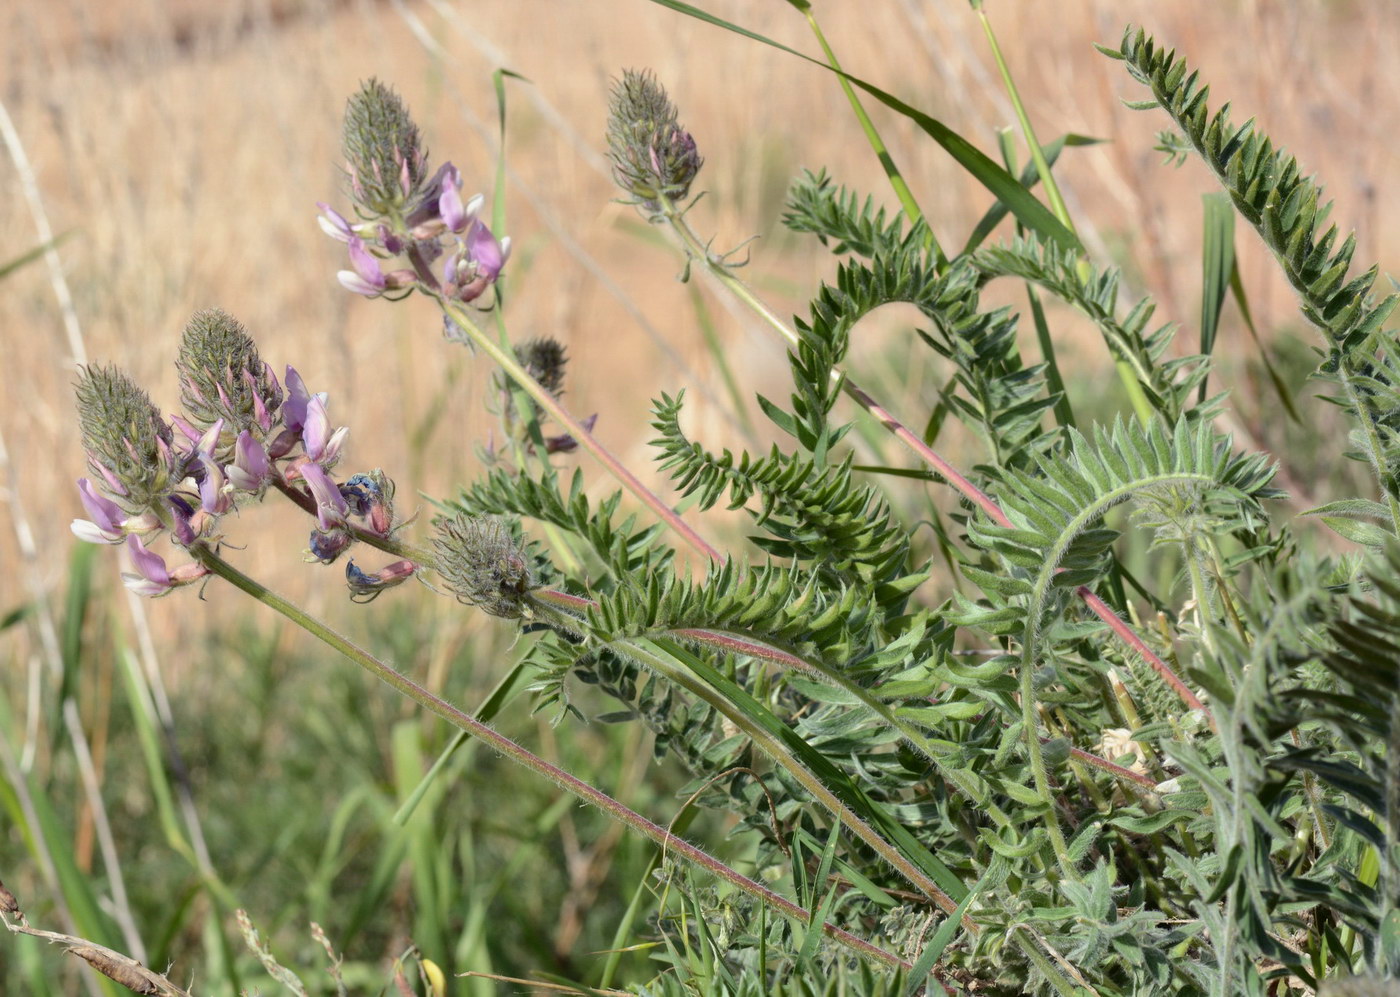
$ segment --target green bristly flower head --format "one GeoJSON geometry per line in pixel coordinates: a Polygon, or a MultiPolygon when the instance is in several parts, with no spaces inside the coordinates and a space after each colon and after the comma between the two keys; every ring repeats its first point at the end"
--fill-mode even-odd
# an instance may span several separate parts
{"type": "Polygon", "coordinates": [[[439,570],[459,601],[476,606],[493,616],[517,619],[525,615],[525,597],[532,586],[529,560],[522,544],[515,538],[508,523],[496,517],[475,517],[460,513],[452,517],[438,520],[433,545],[437,552],[439,570]]]}
{"type": "Polygon", "coordinates": [[[614,85],[611,96],[608,141],[615,182],[633,198],[633,203],[655,214],[662,198],[673,201],[684,200],[703,162],[692,136],[677,123],[677,111],[664,89],[650,72],[628,69],[614,85]]]}
{"type": "Polygon", "coordinates": [[[182,460],[172,448],[173,432],[147,394],[116,367],[82,367],[75,389],[82,438],[91,469],[102,479],[111,498],[128,513],[137,516],[153,508],[174,482],[184,476],[177,472],[182,460]]]}
{"type": "Polygon", "coordinates": [[[222,462],[231,457],[234,442],[241,431],[247,430],[260,440],[268,435],[284,396],[281,386],[259,354],[256,345],[241,324],[223,310],[211,309],[194,314],[185,328],[176,364],[181,380],[181,399],[186,417],[201,431],[206,431],[220,419],[225,421],[214,456],[222,462]]]}
{"type": "Polygon", "coordinates": [[[369,218],[402,215],[407,207],[416,202],[427,181],[427,154],[421,143],[420,133],[403,102],[393,90],[375,79],[369,79],[347,102],[343,128],[343,149],[353,197],[362,214],[369,218]]]}

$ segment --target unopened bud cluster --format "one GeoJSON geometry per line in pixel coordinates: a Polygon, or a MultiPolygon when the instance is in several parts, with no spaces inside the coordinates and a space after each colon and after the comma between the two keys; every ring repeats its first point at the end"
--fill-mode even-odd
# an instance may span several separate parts
{"type": "MultiPolygon", "coordinates": [[[[318,523],[310,539],[310,552],[316,560],[331,562],[353,542],[352,518],[377,535],[387,536],[393,528],[392,483],[380,472],[353,476],[342,486],[331,477],[349,429],[332,427],[325,392],[312,394],[296,370],[288,365],[280,382],[241,325],[225,312],[214,310],[197,313],[186,327],[177,359],[183,412],[166,419],[132,379],[115,368],[89,367],[81,370],[76,390],[81,433],[93,477],[79,479],[79,494],[90,519],[73,521],[73,533],[90,543],[126,543],[136,571],[123,577],[128,587],[142,595],[159,596],[209,573],[197,560],[171,569],[147,544],[164,532],[182,549],[221,541],[220,520],[247,497],[260,498],[270,486],[292,489],[299,480],[315,506],[318,523]]],[[[410,572],[398,565],[386,577],[347,572],[356,595],[400,581],[410,572]]]]}
{"type": "Polygon", "coordinates": [[[346,104],[343,146],[350,191],[357,220],[353,222],[326,203],[319,203],[321,228],[347,247],[350,268],[337,274],[343,287],[368,297],[403,297],[417,288],[459,302],[474,302],[494,286],[510,254],[510,238],[497,239],[479,216],[485,199],[479,194],[463,200],[461,173],[448,161],[431,174],[418,129],[397,93],[372,78],[346,104]]]}
{"type": "Polygon", "coordinates": [[[645,71],[627,70],[613,86],[607,137],[615,182],[629,195],[631,201],[651,216],[661,212],[661,201],[677,202],[686,198],[703,162],[693,137],[677,123],[678,115],[665,90],[652,74],[645,71]]]}
{"type": "Polygon", "coordinates": [[[461,602],[476,606],[493,616],[516,619],[526,616],[525,598],[533,584],[528,555],[506,521],[493,517],[474,517],[459,513],[438,521],[433,545],[438,555],[438,569],[449,587],[461,602]]]}

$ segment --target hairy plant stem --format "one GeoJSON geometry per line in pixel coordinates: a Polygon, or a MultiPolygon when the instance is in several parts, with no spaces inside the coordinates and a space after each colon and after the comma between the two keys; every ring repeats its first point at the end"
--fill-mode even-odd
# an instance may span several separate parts
{"type": "MultiPolygon", "coordinates": [[[[870,847],[907,880],[948,914],[956,913],[958,905],[930,878],[921,871],[889,841],[857,814],[800,761],[781,741],[754,721],[726,697],[693,674],[666,652],[663,646],[641,639],[623,639],[601,645],[635,661],[655,674],[686,690],[718,711],[749,737],[757,747],[787,771],[847,829],[870,847]]],[[[964,915],[964,925],[970,932],[978,930],[970,917],[964,915]]]]}
{"type": "Polygon", "coordinates": [[[722,561],[721,553],[704,539],[614,456],[547,390],[522,367],[514,355],[482,330],[463,307],[439,293],[424,290],[435,298],[445,315],[468,335],[476,346],[488,355],[514,383],[522,389],[584,448],[590,452],[615,478],[695,550],[711,560],[722,561]]]}
{"type": "MultiPolygon", "coordinates": [[[[787,917],[810,923],[809,912],[747,877],[706,852],[677,837],[586,782],[553,765],[423,687],[234,567],[209,546],[200,542],[188,549],[196,561],[246,594],[280,614],[420,706],[526,768],[670,851],[730,884],[787,917]]],[[[832,925],[823,924],[824,933],[867,958],[895,968],[908,970],[910,964],[889,952],[832,925]]]]}

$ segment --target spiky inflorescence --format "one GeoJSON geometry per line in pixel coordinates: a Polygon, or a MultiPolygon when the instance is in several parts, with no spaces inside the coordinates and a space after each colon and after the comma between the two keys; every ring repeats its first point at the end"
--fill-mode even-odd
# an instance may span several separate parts
{"type": "Polygon", "coordinates": [[[628,69],[614,85],[611,93],[608,141],[615,181],[642,206],[652,211],[658,210],[660,199],[683,200],[703,163],[692,136],[677,123],[677,111],[664,89],[650,72],[628,69]]]}
{"type": "Polygon", "coordinates": [[[474,605],[491,615],[507,618],[521,618],[524,614],[524,600],[532,584],[529,560],[522,546],[516,539],[506,521],[493,517],[475,517],[460,513],[439,520],[433,543],[438,555],[438,569],[459,601],[474,605]]]}
{"type": "Polygon", "coordinates": [[[81,369],[75,389],[82,439],[92,469],[107,485],[112,498],[128,512],[136,516],[150,509],[172,483],[183,476],[178,470],[179,459],[172,448],[173,433],[145,391],[116,367],[87,366],[81,369]]]}
{"type": "Polygon", "coordinates": [[[427,180],[427,151],[422,147],[420,133],[403,102],[391,88],[371,77],[347,102],[343,130],[343,150],[355,202],[368,217],[375,217],[398,213],[420,195],[427,180]]]}
{"type": "Polygon", "coordinates": [[[567,361],[566,349],[561,343],[550,337],[531,339],[521,346],[515,348],[516,357],[526,371],[552,395],[557,396],[562,393],[567,361]]]}
{"type": "Polygon", "coordinates": [[[244,429],[264,436],[270,427],[270,419],[284,400],[282,388],[259,354],[256,345],[240,323],[221,309],[209,309],[195,314],[186,325],[176,362],[181,379],[181,401],[186,417],[200,429],[207,429],[220,419],[225,420],[226,443],[222,440],[215,456],[222,461],[231,455],[234,438],[244,429]]]}

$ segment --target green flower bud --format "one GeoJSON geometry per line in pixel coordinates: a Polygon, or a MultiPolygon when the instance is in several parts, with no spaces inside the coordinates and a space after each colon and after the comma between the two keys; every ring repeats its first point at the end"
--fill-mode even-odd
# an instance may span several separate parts
{"type": "Polygon", "coordinates": [[[212,309],[196,313],[186,325],[176,362],[181,382],[181,399],[185,415],[194,426],[203,432],[223,418],[224,425],[219,442],[212,456],[222,464],[231,459],[234,443],[239,433],[247,429],[258,441],[267,438],[284,397],[282,387],[265,362],[261,360],[256,345],[241,324],[223,310],[212,309]]]}
{"type": "Polygon", "coordinates": [[[677,111],[663,88],[648,71],[625,70],[621,80],[615,82],[611,93],[608,141],[615,182],[649,213],[658,212],[661,198],[674,201],[685,199],[703,162],[692,136],[677,124],[677,111]]]}
{"type": "Polygon", "coordinates": [[[452,517],[438,520],[433,545],[438,555],[438,569],[459,601],[476,606],[493,616],[517,619],[525,615],[525,597],[532,586],[530,563],[522,544],[517,540],[506,521],[493,517],[474,517],[459,513],[452,517]]]}
{"type": "Polygon", "coordinates": [[[160,498],[183,477],[181,456],[172,448],[173,432],[149,397],[126,374],[114,367],[81,367],[75,390],[82,440],[92,470],[100,476],[113,500],[127,512],[136,516],[154,508],[160,498]]]}
{"type": "Polygon", "coordinates": [[[370,218],[404,214],[405,207],[417,201],[427,180],[427,155],[421,144],[420,133],[403,102],[393,90],[375,79],[369,79],[347,102],[343,127],[343,147],[353,198],[363,213],[370,218]]]}

